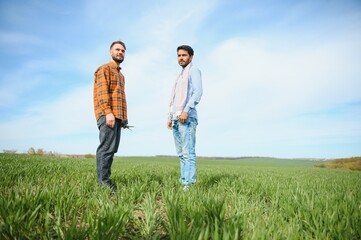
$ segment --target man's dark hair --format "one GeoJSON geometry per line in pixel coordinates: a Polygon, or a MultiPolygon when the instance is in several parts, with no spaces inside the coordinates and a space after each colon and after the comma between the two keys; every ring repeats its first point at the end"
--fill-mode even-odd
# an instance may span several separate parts
{"type": "Polygon", "coordinates": [[[121,44],[124,48],[126,51],[126,47],[124,43],[125,42],[123,42],[119,40],[118,41],[114,41],[110,46],[110,50],[115,44],[121,44]]]}
{"type": "Polygon", "coordinates": [[[183,50],[187,51],[190,56],[193,56],[194,54],[194,50],[192,49],[193,48],[187,45],[182,45],[177,48],[177,52],[182,49],[183,50]]]}

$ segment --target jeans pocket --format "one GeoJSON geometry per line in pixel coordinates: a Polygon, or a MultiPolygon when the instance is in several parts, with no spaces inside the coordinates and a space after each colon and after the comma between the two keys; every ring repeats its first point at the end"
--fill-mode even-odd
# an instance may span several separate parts
{"type": "Polygon", "coordinates": [[[188,122],[188,126],[197,126],[198,124],[197,119],[193,118],[194,117],[189,117],[186,122],[187,124],[188,122]]]}
{"type": "Polygon", "coordinates": [[[106,119],[105,116],[102,116],[98,119],[97,124],[99,130],[100,128],[103,124],[105,124],[106,119]]]}

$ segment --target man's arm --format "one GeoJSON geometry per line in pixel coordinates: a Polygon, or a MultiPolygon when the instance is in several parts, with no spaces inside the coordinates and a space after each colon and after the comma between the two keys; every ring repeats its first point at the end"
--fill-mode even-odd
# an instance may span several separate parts
{"type": "Polygon", "coordinates": [[[190,109],[195,108],[196,105],[200,102],[201,98],[203,92],[202,87],[201,73],[199,69],[195,68],[196,69],[191,69],[190,75],[193,86],[193,92],[192,92],[188,101],[183,111],[188,113],[190,109]]]}
{"type": "Polygon", "coordinates": [[[193,92],[192,92],[188,101],[184,109],[179,118],[180,122],[184,123],[187,120],[188,116],[188,112],[192,109],[200,102],[201,98],[203,92],[202,87],[201,73],[199,69],[195,68],[196,69],[191,69],[190,75],[191,73],[191,78],[193,86],[193,92]]]}
{"type": "Polygon", "coordinates": [[[109,127],[113,128],[115,124],[115,118],[112,112],[111,107],[109,101],[110,98],[109,93],[109,74],[106,70],[105,67],[101,67],[96,73],[97,82],[96,80],[97,88],[96,92],[97,96],[99,105],[106,117],[106,125],[109,127]]]}

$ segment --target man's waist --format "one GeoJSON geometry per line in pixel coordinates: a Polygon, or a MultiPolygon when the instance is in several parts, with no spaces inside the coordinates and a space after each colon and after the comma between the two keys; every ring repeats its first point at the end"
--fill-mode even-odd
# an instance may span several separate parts
{"type": "MultiPolygon", "coordinates": [[[[188,113],[188,117],[196,118],[197,120],[197,113],[196,109],[191,109],[188,113]]],[[[171,113],[172,119],[173,120],[177,120],[181,113],[182,112],[173,112],[171,113]]]]}

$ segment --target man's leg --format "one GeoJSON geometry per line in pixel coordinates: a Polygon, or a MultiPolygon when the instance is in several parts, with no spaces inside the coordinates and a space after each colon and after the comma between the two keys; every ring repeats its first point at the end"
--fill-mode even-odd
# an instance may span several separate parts
{"type": "Polygon", "coordinates": [[[195,138],[197,122],[195,118],[188,118],[184,124],[179,123],[178,131],[179,133],[179,142],[181,142],[181,148],[182,158],[181,160],[184,182],[185,185],[192,184],[196,182],[196,159],[195,146],[196,138],[195,138]]]}
{"type": "Polygon", "coordinates": [[[98,120],[99,136],[100,143],[97,149],[96,158],[97,172],[99,183],[102,185],[112,185],[110,178],[111,172],[111,168],[113,160],[114,154],[117,150],[119,145],[120,133],[120,124],[117,119],[114,128],[109,128],[106,124],[105,116],[103,116],[98,120]]]}
{"type": "Polygon", "coordinates": [[[185,178],[186,173],[185,171],[186,167],[186,163],[183,156],[182,147],[182,139],[181,134],[179,130],[179,125],[180,125],[179,121],[175,121],[173,124],[173,134],[175,143],[176,151],[180,161],[180,174],[181,174],[180,178],[180,182],[184,185],[188,185],[188,183],[186,181],[186,176],[185,178]]]}
{"type": "Polygon", "coordinates": [[[187,127],[187,132],[185,148],[188,153],[189,159],[188,172],[188,176],[186,176],[189,184],[194,184],[196,181],[196,153],[195,149],[196,141],[196,134],[197,120],[193,118],[188,118],[189,123],[187,127]]]}

